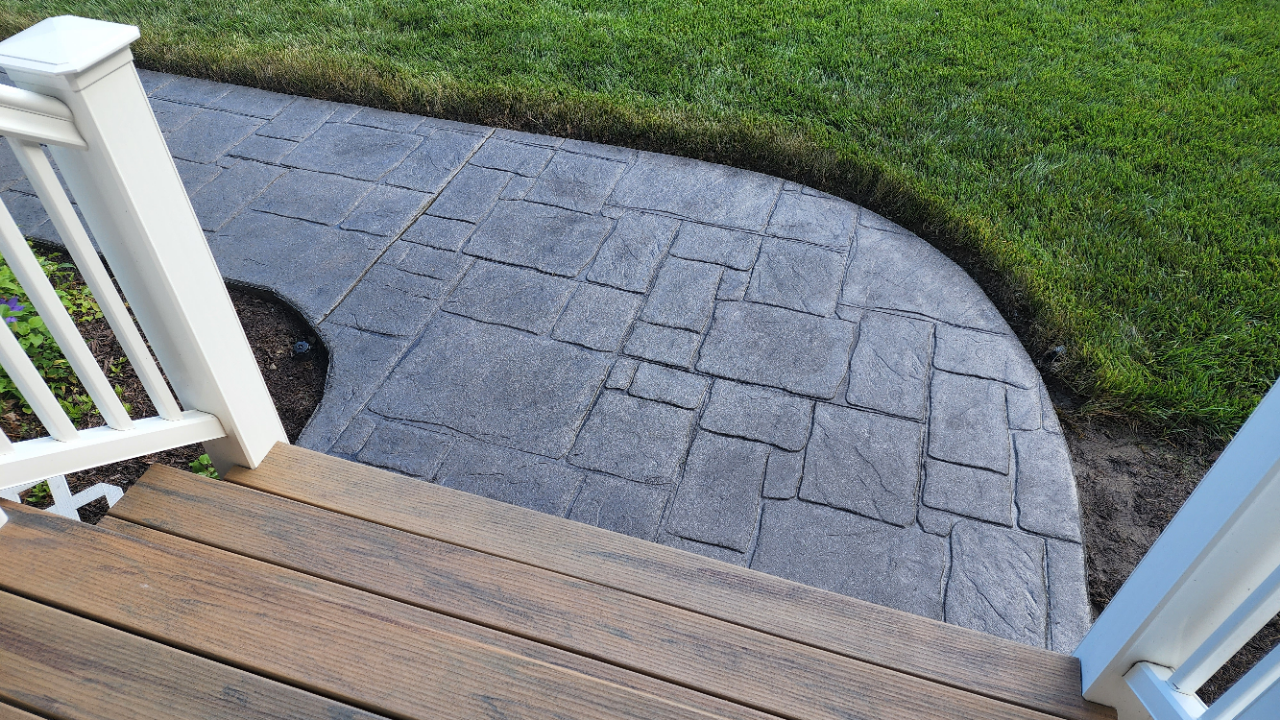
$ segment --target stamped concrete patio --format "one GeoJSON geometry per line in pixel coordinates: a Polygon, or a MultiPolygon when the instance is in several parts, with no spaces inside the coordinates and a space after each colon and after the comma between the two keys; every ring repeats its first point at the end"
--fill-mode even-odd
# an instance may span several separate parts
{"type": "MultiPolygon", "coordinates": [[[[927,243],[867,209],[776,178],[691,160],[288,96],[144,71],[142,79],[220,267],[228,280],[268,289],[294,305],[318,330],[332,354],[324,400],[299,441],[306,447],[731,562],[789,579],[1034,645],[1070,652],[1089,626],[1077,500],[1066,446],[1040,377],[1006,323],[970,278],[927,243]]],[[[29,236],[58,241],[8,155],[0,170],[0,196],[29,236]]]]}

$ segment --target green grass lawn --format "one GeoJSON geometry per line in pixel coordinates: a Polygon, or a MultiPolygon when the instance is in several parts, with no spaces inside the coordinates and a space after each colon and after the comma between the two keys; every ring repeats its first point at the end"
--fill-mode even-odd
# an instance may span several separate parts
{"type": "Polygon", "coordinates": [[[47,15],[71,13],[141,25],[144,38],[134,47],[141,65],[288,91],[671,152],[783,175],[867,205],[921,233],[972,271],[1019,330],[1033,357],[1058,344],[1068,349],[1054,371],[1091,400],[1088,408],[1170,428],[1232,433],[1280,372],[1280,3],[1275,0],[1199,2],[868,0],[651,1],[361,0],[0,0],[0,31],[9,34],[47,15]]]}

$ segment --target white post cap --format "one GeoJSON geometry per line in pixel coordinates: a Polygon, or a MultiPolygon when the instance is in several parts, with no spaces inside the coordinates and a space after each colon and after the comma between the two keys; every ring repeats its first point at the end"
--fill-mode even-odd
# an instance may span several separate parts
{"type": "Polygon", "coordinates": [[[140,37],[139,29],[133,26],[73,16],[59,16],[46,19],[0,42],[0,67],[45,75],[61,76],[81,73],[123,49],[140,37]]]}

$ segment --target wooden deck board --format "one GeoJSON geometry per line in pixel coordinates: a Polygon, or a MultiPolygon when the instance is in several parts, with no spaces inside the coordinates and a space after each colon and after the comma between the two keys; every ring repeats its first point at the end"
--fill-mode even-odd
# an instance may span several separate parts
{"type": "Polygon", "coordinates": [[[0,531],[0,720],[207,717],[473,718],[808,720],[1101,720],[1115,713],[1080,699],[1077,661],[587,526],[293,448],[279,445],[260,469],[229,472],[232,484],[155,466],[97,528],[2,501],[11,519],[0,531]]]}
{"type": "Polygon", "coordinates": [[[848,708],[840,706],[847,687],[863,688],[861,706],[872,717],[894,717],[900,712],[919,717],[1047,718],[1044,714],[881,668],[658,602],[519,563],[316,509],[293,501],[157,466],[113,510],[111,515],[198,542],[437,611],[568,650],[785,717],[839,718],[848,708]]]}
{"type": "MultiPolygon", "coordinates": [[[[662,698],[726,720],[772,720],[776,717],[677,685],[673,685],[645,675],[629,671],[597,660],[458,620],[441,614],[435,618],[435,627],[468,640],[487,645],[536,661],[546,663],[642,693],[662,698]]],[[[255,573],[260,562],[120,519],[105,517],[99,525],[110,530],[179,552],[192,555],[216,563],[255,573]]],[[[348,595],[349,588],[333,589],[334,594],[348,595]]],[[[307,578],[296,577],[292,580],[296,585],[308,582],[307,578]]],[[[291,577],[288,572],[280,577],[291,577]]]]}
{"type": "Polygon", "coordinates": [[[236,568],[0,500],[10,520],[0,531],[6,562],[0,564],[0,588],[196,654],[378,713],[408,718],[510,718],[689,719],[714,716],[437,630],[439,615],[373,595],[334,593],[332,584],[263,566],[252,575],[236,568]],[[39,564],[39,574],[27,570],[39,564]]]}
{"type": "Polygon", "coordinates": [[[20,709],[0,702],[0,720],[44,720],[44,719],[20,709]]]}
{"type": "MultiPolygon", "coordinates": [[[[308,693],[0,591],[0,701],[28,707],[58,720],[107,720],[111,718],[133,718],[137,720],[313,720],[317,718],[345,718],[349,720],[377,720],[378,716],[308,693]]],[[[0,705],[0,718],[36,717],[19,711],[0,705]]]]}
{"type": "Polygon", "coordinates": [[[1080,695],[1080,668],[1076,659],[870,604],[669,548],[281,444],[256,470],[235,469],[227,475],[232,482],[325,509],[612,588],[892,670],[1072,720],[1115,718],[1114,710],[1086,702],[1080,695]]]}

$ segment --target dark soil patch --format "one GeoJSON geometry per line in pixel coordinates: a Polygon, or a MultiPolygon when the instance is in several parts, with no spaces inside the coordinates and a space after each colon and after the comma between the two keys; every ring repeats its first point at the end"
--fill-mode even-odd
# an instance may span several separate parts
{"type": "MultiPolygon", "coordinates": [[[[327,369],[327,352],[305,320],[287,304],[249,290],[232,287],[228,291],[290,442],[295,441],[321,400],[327,369]],[[300,354],[293,348],[300,341],[307,342],[311,349],[300,354]]],[[[186,469],[204,452],[199,445],[191,445],[71,474],[67,478],[70,489],[75,493],[99,483],[106,483],[127,488],[155,463],[186,469]]],[[[124,355],[105,319],[80,326],[82,333],[97,358],[107,364],[124,355]]],[[[110,379],[124,388],[123,398],[131,407],[131,416],[138,418],[155,415],[154,407],[133,370],[126,365],[124,372],[110,379]]],[[[81,519],[95,524],[109,509],[105,501],[99,500],[80,508],[81,519]]],[[[101,425],[101,419],[96,416],[85,425],[101,425]]],[[[35,432],[43,434],[37,423],[33,423],[35,432]]]]}
{"type": "MultiPolygon", "coordinates": [[[[1177,442],[1116,423],[1099,424],[1080,420],[1065,412],[1065,429],[1079,491],[1086,552],[1089,599],[1096,617],[1110,601],[1222,451],[1223,443],[1201,438],[1180,438],[1177,442]]],[[[1212,702],[1280,642],[1280,617],[1266,626],[1198,692],[1206,703],[1212,702]]]]}

